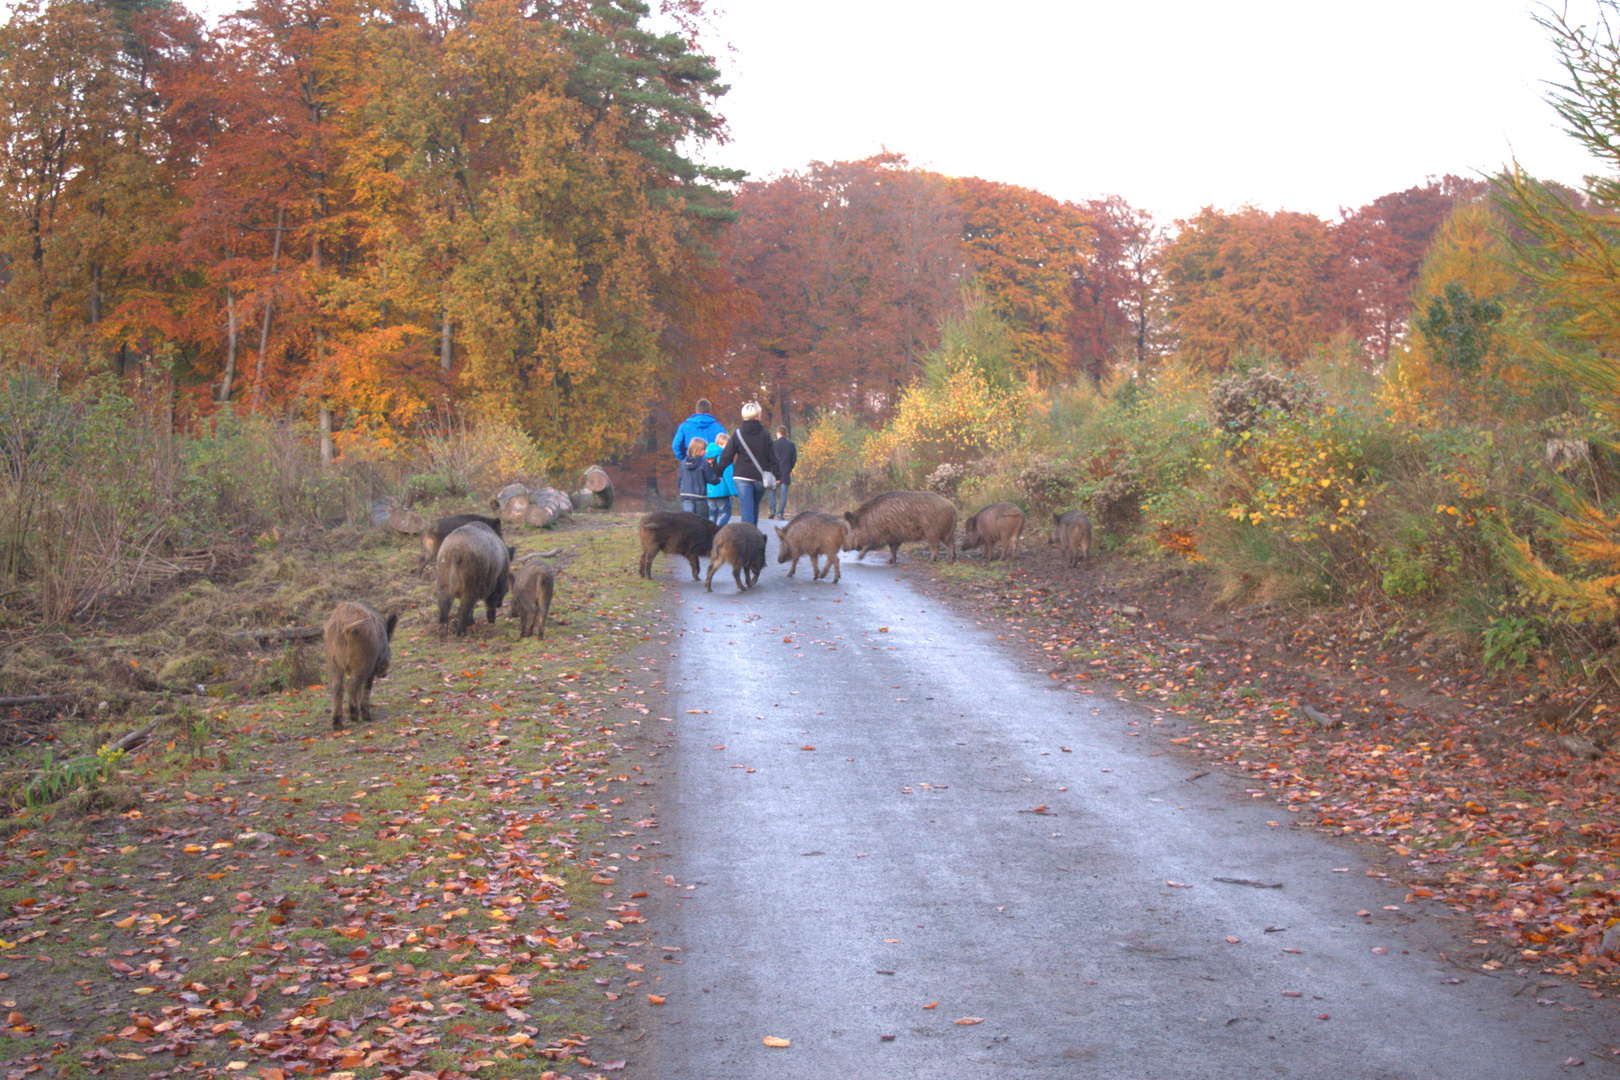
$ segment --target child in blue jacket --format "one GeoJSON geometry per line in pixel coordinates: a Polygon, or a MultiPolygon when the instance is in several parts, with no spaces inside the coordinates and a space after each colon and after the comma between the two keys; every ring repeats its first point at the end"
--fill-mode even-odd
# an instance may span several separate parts
{"type": "MultiPolygon", "coordinates": [[[[707,487],[709,517],[718,525],[724,526],[731,518],[731,498],[737,492],[733,480],[733,467],[728,465],[715,483],[710,483],[707,487]]],[[[709,446],[705,455],[711,468],[720,455],[728,439],[728,434],[722,431],[709,446]]]]}

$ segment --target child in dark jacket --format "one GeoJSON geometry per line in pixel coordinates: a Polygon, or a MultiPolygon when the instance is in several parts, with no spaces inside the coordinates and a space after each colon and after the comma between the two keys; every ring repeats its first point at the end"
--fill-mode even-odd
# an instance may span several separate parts
{"type": "Polygon", "coordinates": [[[683,510],[706,517],[710,514],[707,493],[709,485],[720,483],[721,478],[706,455],[708,445],[705,439],[698,437],[689,440],[686,457],[679,468],[679,491],[683,510]]]}

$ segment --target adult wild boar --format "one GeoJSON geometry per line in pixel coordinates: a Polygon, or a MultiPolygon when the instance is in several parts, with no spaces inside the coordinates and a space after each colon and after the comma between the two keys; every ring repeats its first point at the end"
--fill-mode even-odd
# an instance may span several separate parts
{"type": "Polygon", "coordinates": [[[808,510],[799,513],[786,525],[774,528],[779,540],[778,562],[792,562],[787,576],[794,576],[799,558],[809,556],[814,572],[813,581],[819,580],[831,570],[835,584],[840,580],[841,570],[838,552],[843,549],[849,527],[845,520],[831,514],[808,510]],[[818,561],[824,555],[827,560],[826,566],[821,566],[818,561]]]}
{"type": "Polygon", "coordinates": [[[719,526],[705,517],[683,511],[656,511],[645,515],[640,521],[639,530],[641,549],[639,572],[643,578],[652,578],[651,568],[656,555],[661,552],[690,559],[693,581],[699,580],[699,558],[710,555],[713,542],[719,526]]]}
{"type": "Polygon", "coordinates": [[[555,585],[555,574],[550,564],[539,558],[530,556],[519,562],[512,574],[512,614],[520,620],[519,639],[533,635],[543,641],[555,585]]]}
{"type": "Polygon", "coordinates": [[[764,534],[753,524],[743,521],[734,521],[720,528],[714,537],[710,565],[705,583],[707,591],[712,592],[712,577],[720,566],[730,563],[739,592],[756,584],[765,564],[766,542],[764,534]]]}
{"type": "Polygon", "coordinates": [[[996,549],[1000,547],[1003,560],[1017,554],[1024,529],[1025,517],[1023,510],[1011,502],[1000,502],[985,507],[968,519],[964,525],[964,538],[961,547],[965,551],[985,545],[987,560],[995,557],[996,549]]]}
{"type": "Polygon", "coordinates": [[[479,522],[489,526],[497,536],[501,535],[501,520],[497,517],[488,517],[472,513],[462,513],[443,517],[434,522],[425,529],[422,535],[423,556],[418,566],[418,573],[437,557],[438,550],[449,533],[463,525],[479,522]]]}
{"type": "Polygon", "coordinates": [[[919,541],[930,544],[930,562],[935,560],[940,547],[949,546],[951,563],[956,559],[955,525],[957,511],[950,500],[931,492],[913,491],[889,491],[874,497],[844,516],[849,525],[849,532],[843,546],[844,550],[859,550],[858,560],[871,550],[888,545],[891,552],[890,564],[896,563],[900,543],[919,541]]]}
{"type": "Polygon", "coordinates": [[[370,698],[374,679],[388,675],[391,637],[397,623],[398,614],[391,614],[385,619],[369,605],[358,601],[346,601],[339,604],[325,624],[323,634],[328,663],[328,678],[333,694],[331,720],[334,731],[343,729],[345,702],[349,720],[371,722],[370,698]]]}
{"type": "Polygon", "coordinates": [[[492,623],[509,587],[509,572],[513,551],[491,527],[480,521],[463,525],[451,531],[440,546],[437,556],[437,590],[439,630],[441,639],[446,636],[451,601],[460,602],[454,628],[458,637],[464,635],[473,618],[473,607],[481,601],[485,604],[488,623],[492,623]]]}
{"type": "Polygon", "coordinates": [[[1047,543],[1058,543],[1062,557],[1067,559],[1069,567],[1073,568],[1081,557],[1089,561],[1092,538],[1092,527],[1088,515],[1076,510],[1054,513],[1054,524],[1047,543]]]}

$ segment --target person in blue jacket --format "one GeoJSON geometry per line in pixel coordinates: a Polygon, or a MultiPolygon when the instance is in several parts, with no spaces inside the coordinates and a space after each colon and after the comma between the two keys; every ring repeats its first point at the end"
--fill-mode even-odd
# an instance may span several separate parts
{"type": "Polygon", "coordinates": [[[721,526],[725,525],[732,517],[732,497],[737,491],[734,482],[732,465],[727,465],[723,472],[714,466],[726,446],[729,436],[723,429],[709,445],[706,454],[710,467],[715,469],[719,482],[708,484],[707,491],[710,520],[721,526]]]}
{"type": "Polygon", "coordinates": [[[711,415],[712,405],[707,398],[697,400],[694,413],[679,425],[672,440],[672,451],[678,462],[683,462],[687,457],[688,443],[694,438],[701,438],[712,445],[716,436],[726,430],[724,425],[711,415]]]}

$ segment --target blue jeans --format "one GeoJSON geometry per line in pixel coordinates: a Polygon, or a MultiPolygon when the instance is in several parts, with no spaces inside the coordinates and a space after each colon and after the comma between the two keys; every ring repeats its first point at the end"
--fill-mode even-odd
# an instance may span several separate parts
{"type": "Polygon", "coordinates": [[[734,481],[737,487],[740,505],[740,519],[757,526],[760,508],[765,490],[762,482],[738,477],[734,481]]]}
{"type": "Polygon", "coordinates": [[[712,497],[708,499],[708,517],[717,524],[722,526],[730,520],[731,514],[731,499],[729,495],[721,497],[712,497]]]}
{"type": "Polygon", "coordinates": [[[777,486],[769,490],[769,509],[770,517],[774,519],[785,519],[788,492],[791,482],[779,480],[777,486]]]}
{"type": "Polygon", "coordinates": [[[683,510],[704,517],[708,517],[708,501],[704,496],[682,495],[681,500],[683,510]]]}

